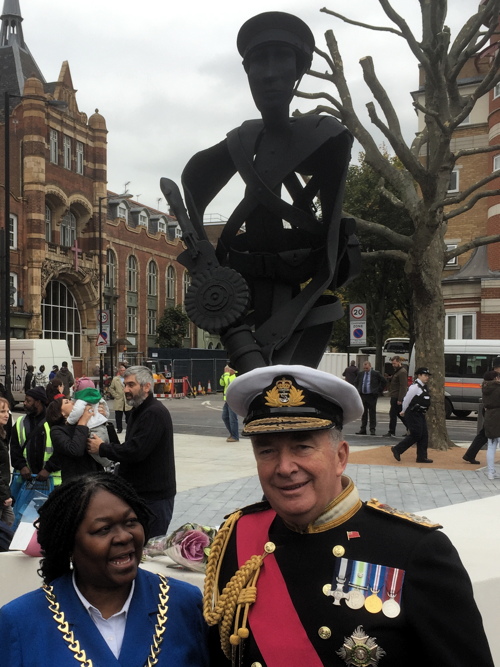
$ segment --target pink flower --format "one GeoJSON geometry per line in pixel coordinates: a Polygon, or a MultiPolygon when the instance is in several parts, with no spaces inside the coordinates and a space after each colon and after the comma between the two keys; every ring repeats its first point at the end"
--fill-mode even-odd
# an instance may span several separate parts
{"type": "Polygon", "coordinates": [[[180,545],[181,551],[181,555],[188,560],[202,562],[205,556],[204,550],[210,543],[210,539],[208,535],[200,531],[194,530],[189,530],[184,535],[180,545]]]}

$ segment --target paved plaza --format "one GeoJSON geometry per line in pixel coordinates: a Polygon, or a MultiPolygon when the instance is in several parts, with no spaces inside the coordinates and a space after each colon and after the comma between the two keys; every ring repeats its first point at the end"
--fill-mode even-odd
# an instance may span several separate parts
{"type": "MultiPolygon", "coordinates": [[[[260,500],[262,494],[249,441],[245,438],[236,443],[227,443],[224,438],[183,434],[175,434],[175,442],[178,488],[171,527],[176,528],[187,522],[196,522],[209,525],[219,525],[226,514],[240,507],[260,500]]],[[[484,468],[472,468],[466,471],[417,468],[406,468],[400,464],[393,466],[348,464],[347,473],[357,484],[362,501],[374,497],[404,511],[422,513],[427,510],[489,497],[500,494],[500,480],[488,481],[484,468]]],[[[365,447],[351,447],[351,451],[366,450],[365,447]]],[[[461,443],[465,448],[470,443],[461,443]]]]}

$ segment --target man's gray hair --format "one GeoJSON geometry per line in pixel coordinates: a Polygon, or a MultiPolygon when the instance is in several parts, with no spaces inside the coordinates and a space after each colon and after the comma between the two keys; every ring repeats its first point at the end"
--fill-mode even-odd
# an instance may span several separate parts
{"type": "Polygon", "coordinates": [[[328,430],[328,435],[329,433],[331,443],[334,447],[336,449],[338,445],[343,439],[342,431],[335,427],[328,430]]]}
{"type": "Polygon", "coordinates": [[[142,387],[149,382],[150,385],[150,393],[154,392],[153,391],[154,382],[151,370],[147,367],[143,366],[131,366],[126,369],[123,377],[126,378],[133,375],[138,383],[142,387]]]}

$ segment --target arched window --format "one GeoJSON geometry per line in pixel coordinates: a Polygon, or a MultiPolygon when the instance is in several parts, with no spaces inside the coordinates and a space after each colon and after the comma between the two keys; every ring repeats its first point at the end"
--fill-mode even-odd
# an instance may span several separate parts
{"type": "Polygon", "coordinates": [[[60,245],[66,247],[71,248],[75,242],[76,236],[76,217],[70,210],[64,217],[61,222],[60,233],[60,245]]]}
{"type": "Polygon", "coordinates": [[[47,204],[45,207],[45,239],[48,243],[52,242],[52,212],[49,206],[47,204]]]}
{"type": "Polygon", "coordinates": [[[175,270],[173,266],[168,266],[166,273],[166,294],[167,306],[171,306],[175,305],[176,281],[176,277],[175,270]]]}
{"type": "Polygon", "coordinates": [[[63,339],[67,340],[72,357],[81,357],[81,323],[80,316],[76,301],[70,290],[62,283],[53,279],[47,286],[46,292],[46,296],[42,302],[43,334],[43,339],[63,339]]]}
{"type": "Polygon", "coordinates": [[[105,283],[105,287],[113,289],[117,286],[116,275],[116,256],[113,250],[108,249],[106,255],[106,268],[105,283]]]}
{"type": "Polygon", "coordinates": [[[155,261],[151,260],[148,265],[147,283],[148,293],[149,296],[157,296],[157,279],[158,273],[157,266],[155,261]]]}
{"type": "Polygon", "coordinates": [[[127,272],[127,287],[128,291],[133,292],[137,292],[137,262],[136,257],[132,255],[128,257],[127,272]]]}

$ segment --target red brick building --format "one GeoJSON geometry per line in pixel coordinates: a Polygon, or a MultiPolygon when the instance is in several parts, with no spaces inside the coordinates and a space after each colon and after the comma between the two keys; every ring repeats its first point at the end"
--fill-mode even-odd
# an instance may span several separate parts
{"type": "MultiPolygon", "coordinates": [[[[463,254],[451,260],[445,268],[442,283],[446,315],[445,337],[449,339],[500,339],[500,243],[494,243],[463,254]]],[[[454,133],[450,149],[455,153],[465,149],[477,149],[500,144],[500,83],[493,90],[479,99],[471,113],[454,133]]],[[[477,237],[500,234],[500,197],[496,195],[479,199],[470,211],[449,219],[445,242],[449,248],[454,248],[477,237]]],[[[479,153],[459,158],[456,163],[450,184],[449,195],[465,192],[474,184],[500,169],[500,151],[479,153]]],[[[499,36],[494,35],[489,46],[478,57],[470,59],[462,71],[459,84],[463,95],[471,94],[490,69],[493,57],[497,49],[499,36]]],[[[484,185],[483,189],[492,190],[500,188],[500,170],[499,176],[484,185]]],[[[422,78],[417,96],[423,95],[425,82],[422,78]]],[[[418,130],[422,129],[423,121],[420,113],[418,130]]]]}
{"type": "MultiPolygon", "coordinates": [[[[68,63],[64,61],[57,82],[47,83],[24,41],[19,0],[4,0],[0,34],[0,94],[9,93],[10,199],[10,282],[14,289],[11,310],[11,338],[64,338],[68,341],[76,374],[93,374],[99,361],[96,343],[98,335],[97,316],[99,306],[112,311],[109,345],[104,364],[110,369],[118,354],[124,354],[133,361],[142,362],[147,355],[147,348],[155,344],[156,325],[166,306],[181,303],[189,278],[176,259],[182,248],[175,219],[168,215],[107,191],[107,129],[104,117],[96,110],[90,117],[79,109],[68,63]]],[[[3,212],[5,201],[4,159],[0,166],[0,205],[3,212]]],[[[4,116],[2,112],[0,154],[4,156],[4,116]]],[[[189,348],[197,338],[194,330],[185,343],[189,348]]]]}

